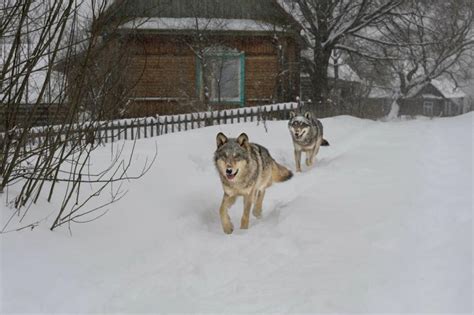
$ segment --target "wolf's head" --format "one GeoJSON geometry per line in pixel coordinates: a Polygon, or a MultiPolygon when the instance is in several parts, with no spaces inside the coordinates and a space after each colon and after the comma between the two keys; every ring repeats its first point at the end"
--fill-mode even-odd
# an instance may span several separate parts
{"type": "Polygon", "coordinates": [[[292,135],[295,140],[301,140],[305,138],[305,136],[309,134],[312,123],[312,116],[311,112],[307,112],[303,114],[299,113],[297,114],[294,112],[290,112],[290,119],[288,125],[288,127],[292,135]]]}
{"type": "Polygon", "coordinates": [[[244,132],[236,139],[226,137],[223,133],[219,133],[216,137],[217,149],[214,155],[214,159],[216,167],[222,178],[230,182],[234,182],[238,180],[240,175],[243,173],[249,162],[250,156],[249,154],[250,146],[248,137],[244,132]]]}

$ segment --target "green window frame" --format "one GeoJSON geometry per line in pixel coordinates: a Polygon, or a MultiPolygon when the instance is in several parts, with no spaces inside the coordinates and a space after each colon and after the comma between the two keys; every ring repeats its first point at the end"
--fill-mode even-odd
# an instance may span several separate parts
{"type": "MultiPolygon", "coordinates": [[[[216,71],[210,72],[210,79],[209,77],[211,87],[210,96],[210,104],[231,104],[238,105],[242,107],[245,105],[245,55],[243,52],[239,52],[226,50],[214,50],[205,54],[206,63],[211,64],[210,68],[216,65],[211,62],[215,61],[220,62],[225,68],[225,63],[229,64],[227,70],[231,70],[232,64],[228,61],[238,61],[238,65],[237,69],[238,77],[235,81],[238,85],[238,97],[234,98],[226,98],[225,96],[219,100],[215,96],[216,83],[217,79],[215,79],[216,75],[214,75],[216,71]]],[[[204,88],[203,84],[204,80],[203,79],[204,73],[202,63],[200,58],[196,57],[196,67],[197,65],[196,73],[197,77],[196,79],[197,95],[201,95],[202,89],[204,88]]],[[[219,90],[221,88],[217,83],[219,90]]]]}
{"type": "Polygon", "coordinates": [[[434,102],[432,101],[424,101],[423,104],[423,115],[431,117],[434,115],[434,102]]]}

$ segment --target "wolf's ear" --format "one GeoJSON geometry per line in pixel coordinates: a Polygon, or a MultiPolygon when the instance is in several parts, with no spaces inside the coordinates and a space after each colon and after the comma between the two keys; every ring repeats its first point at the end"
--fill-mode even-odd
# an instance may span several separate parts
{"type": "Polygon", "coordinates": [[[227,144],[228,138],[221,132],[219,132],[216,137],[217,148],[218,148],[225,144],[226,142],[227,144]]]}
{"type": "Polygon", "coordinates": [[[289,116],[290,119],[293,119],[296,115],[297,114],[293,111],[290,111],[289,116]]]}
{"type": "Polygon", "coordinates": [[[249,139],[247,135],[244,133],[243,133],[237,138],[237,142],[238,142],[240,146],[245,147],[247,147],[249,143],[249,139]]]}
{"type": "Polygon", "coordinates": [[[305,111],[304,117],[309,120],[311,120],[313,117],[312,113],[308,111],[306,113],[305,111]]]}

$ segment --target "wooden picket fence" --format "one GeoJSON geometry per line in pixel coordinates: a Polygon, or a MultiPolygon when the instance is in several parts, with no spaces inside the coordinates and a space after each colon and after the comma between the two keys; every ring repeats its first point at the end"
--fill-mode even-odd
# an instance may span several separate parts
{"type": "MultiPolygon", "coordinates": [[[[88,127],[89,133],[85,131],[84,126],[79,126],[76,128],[70,128],[69,133],[69,137],[74,136],[75,134],[83,136],[85,141],[99,143],[110,143],[125,140],[134,140],[153,137],[172,133],[185,131],[210,126],[248,122],[264,122],[270,120],[284,120],[289,119],[289,113],[298,107],[298,103],[285,103],[283,104],[277,104],[215,111],[152,117],[133,119],[126,119],[100,123],[92,127],[88,127]]],[[[38,146],[46,143],[54,136],[66,137],[59,132],[60,126],[47,127],[40,127],[32,129],[29,135],[28,145],[38,146]]]]}

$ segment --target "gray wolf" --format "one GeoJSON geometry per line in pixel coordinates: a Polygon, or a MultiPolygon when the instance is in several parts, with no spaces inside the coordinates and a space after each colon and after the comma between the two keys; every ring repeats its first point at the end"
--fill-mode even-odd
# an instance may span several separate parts
{"type": "Polygon", "coordinates": [[[301,173],[301,156],[302,152],[306,152],[306,165],[311,167],[314,163],[314,160],[319,150],[320,146],[329,146],[329,142],[323,138],[323,125],[318,119],[314,118],[311,112],[301,113],[297,114],[294,112],[290,112],[290,118],[288,125],[293,141],[296,166],[296,171],[301,173]]]}
{"type": "Polygon", "coordinates": [[[224,194],[219,212],[223,229],[226,234],[231,234],[234,230],[227,210],[235,203],[237,196],[243,196],[244,202],[243,214],[240,227],[242,229],[247,229],[249,224],[249,216],[252,205],[255,205],[252,212],[255,217],[260,218],[262,213],[262,205],[265,194],[265,189],[271,186],[273,182],[282,182],[290,179],[293,175],[291,171],[276,162],[271,156],[268,150],[261,145],[250,143],[247,135],[243,133],[237,138],[227,138],[223,133],[219,133],[216,137],[217,148],[214,154],[214,161],[222,183],[224,194]]]}

